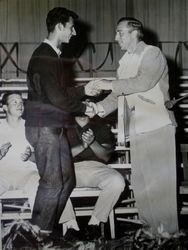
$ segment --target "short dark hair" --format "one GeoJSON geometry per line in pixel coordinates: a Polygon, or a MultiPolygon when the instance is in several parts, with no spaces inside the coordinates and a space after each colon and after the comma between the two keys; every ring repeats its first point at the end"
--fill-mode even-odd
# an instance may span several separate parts
{"type": "Polygon", "coordinates": [[[7,105],[7,103],[9,96],[15,94],[20,96],[21,97],[22,97],[21,93],[17,92],[12,92],[8,91],[10,92],[5,92],[2,98],[2,105],[7,105]]]}
{"type": "Polygon", "coordinates": [[[64,25],[68,22],[70,17],[72,17],[74,20],[78,18],[78,15],[74,12],[70,10],[63,7],[56,7],[54,8],[48,12],[46,20],[46,23],[47,29],[49,33],[53,31],[55,27],[56,24],[61,23],[64,25]]]}
{"type": "Polygon", "coordinates": [[[134,18],[130,17],[123,17],[119,19],[117,23],[118,25],[121,22],[125,21],[127,23],[127,27],[129,27],[131,31],[137,30],[138,32],[138,37],[141,41],[144,35],[143,30],[143,26],[141,22],[141,21],[138,20],[134,18]]]}

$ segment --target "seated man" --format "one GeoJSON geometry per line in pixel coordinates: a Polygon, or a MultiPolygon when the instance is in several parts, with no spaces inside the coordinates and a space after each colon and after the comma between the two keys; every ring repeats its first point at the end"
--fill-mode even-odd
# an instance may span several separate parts
{"type": "Polygon", "coordinates": [[[0,195],[9,190],[15,190],[17,189],[22,190],[28,195],[30,202],[31,209],[32,209],[37,188],[38,184],[38,172],[35,165],[32,161],[32,151],[30,146],[25,137],[24,119],[23,121],[22,116],[24,109],[23,100],[20,94],[16,92],[8,92],[3,95],[2,101],[3,109],[6,114],[6,119],[1,119],[0,122],[0,195]]]}
{"type": "MultiPolygon", "coordinates": [[[[72,153],[75,165],[76,187],[97,187],[101,189],[101,191],[96,203],[91,217],[86,228],[85,236],[87,240],[93,240],[100,237],[100,227],[99,229],[100,222],[107,222],[108,217],[110,212],[116,203],[125,187],[125,183],[124,179],[120,173],[113,169],[111,169],[106,165],[108,162],[113,149],[114,139],[109,127],[105,125],[102,126],[98,124],[90,122],[89,118],[86,116],[79,117],[75,117],[76,125],[74,128],[70,128],[67,132],[72,151],[72,153]]],[[[79,228],[75,216],[72,205],[69,199],[62,215],[60,219],[60,223],[65,223],[67,231],[64,238],[68,240],[73,240],[79,236],[79,228]]]]}

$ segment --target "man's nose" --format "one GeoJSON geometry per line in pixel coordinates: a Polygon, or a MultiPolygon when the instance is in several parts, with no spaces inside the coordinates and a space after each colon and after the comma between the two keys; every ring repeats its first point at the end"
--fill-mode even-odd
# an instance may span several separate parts
{"type": "Polygon", "coordinates": [[[74,27],[72,31],[72,36],[76,36],[76,32],[74,27]]]}
{"type": "Polygon", "coordinates": [[[115,36],[115,41],[118,41],[118,37],[119,37],[117,33],[115,36]]]}

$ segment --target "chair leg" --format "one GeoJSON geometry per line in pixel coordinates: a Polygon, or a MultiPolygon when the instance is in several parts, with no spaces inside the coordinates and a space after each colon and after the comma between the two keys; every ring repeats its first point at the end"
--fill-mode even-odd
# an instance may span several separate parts
{"type": "Polygon", "coordinates": [[[110,230],[111,234],[111,238],[114,239],[115,239],[115,222],[114,215],[114,211],[113,208],[109,215],[110,230]]]}

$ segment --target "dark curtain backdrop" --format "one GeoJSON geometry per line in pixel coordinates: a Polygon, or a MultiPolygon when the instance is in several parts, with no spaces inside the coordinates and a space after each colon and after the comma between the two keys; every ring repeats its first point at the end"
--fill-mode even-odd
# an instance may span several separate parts
{"type": "MultiPolygon", "coordinates": [[[[16,42],[20,43],[19,48],[19,67],[26,69],[29,58],[33,50],[46,36],[45,18],[48,11],[55,6],[63,6],[72,9],[78,13],[82,22],[88,25],[89,29],[87,40],[95,43],[106,42],[106,43],[114,41],[116,23],[119,18],[123,16],[133,16],[141,20],[147,29],[149,40],[161,41],[165,42],[163,46],[164,53],[173,60],[175,56],[176,47],[178,41],[184,41],[188,40],[188,30],[187,26],[188,20],[188,0],[0,0],[0,42],[5,43],[16,42]]],[[[107,52],[108,44],[104,45],[97,44],[93,63],[97,67],[103,60],[107,52]]],[[[114,45],[113,64],[110,57],[106,62],[106,67],[110,66],[113,70],[116,68],[120,53],[118,47],[114,45]]],[[[87,59],[88,55],[84,55],[82,61],[85,68],[89,67],[87,59]]],[[[184,64],[186,64],[187,52],[183,44],[183,56],[184,64]]],[[[1,62],[6,55],[1,48],[1,62]]],[[[10,49],[12,45],[6,44],[7,48],[10,49]]],[[[7,67],[12,67],[10,62],[7,67]]]]}

